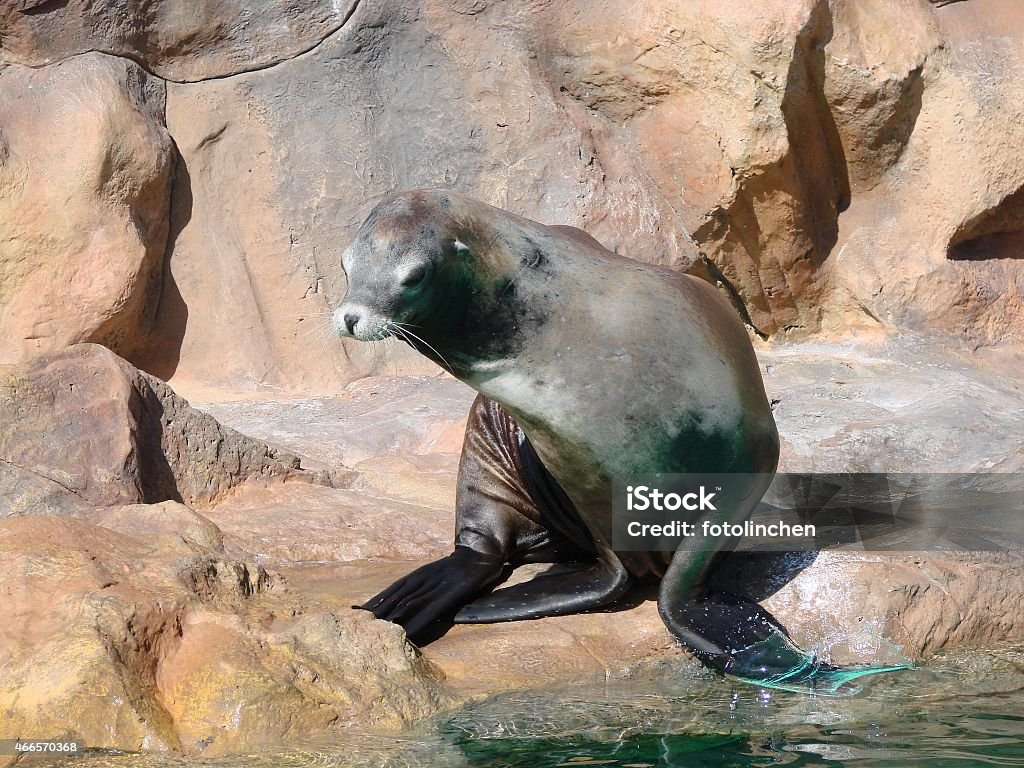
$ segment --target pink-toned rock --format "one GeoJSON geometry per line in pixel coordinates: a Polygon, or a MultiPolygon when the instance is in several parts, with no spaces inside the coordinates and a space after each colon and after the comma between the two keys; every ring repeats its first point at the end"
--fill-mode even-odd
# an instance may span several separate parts
{"type": "Polygon", "coordinates": [[[0,84],[9,97],[2,144],[8,254],[0,253],[5,358],[81,340],[103,341],[144,368],[185,387],[325,393],[369,373],[433,372],[431,365],[396,342],[376,348],[333,340],[327,315],[345,289],[339,254],[374,201],[398,188],[447,185],[540,221],[580,225],[609,246],[632,257],[698,273],[719,284],[760,335],[796,336],[863,326],[938,331],[975,345],[1018,339],[1024,301],[1020,286],[1022,156],[1019,13],[1008,0],[973,0],[969,3],[765,2],[749,7],[647,0],[641,7],[603,0],[582,14],[570,4],[364,2],[291,10],[209,0],[187,19],[157,3],[144,18],[110,0],[85,14],[31,1],[8,7],[5,57],[47,67],[5,66],[0,84]],[[169,213],[166,194],[171,154],[163,129],[158,82],[122,59],[78,52],[92,47],[132,56],[179,82],[168,86],[167,123],[181,154],[169,213]],[[84,126],[56,151],[38,148],[33,138],[59,123],[84,126]],[[75,181],[72,206],[53,190],[54,178],[75,181]],[[159,271],[168,220],[173,248],[159,271]]]}
{"type": "Polygon", "coordinates": [[[0,358],[0,363],[8,363],[84,341],[100,342],[129,357],[151,329],[160,297],[175,149],[164,125],[165,85],[131,61],[91,53],[37,70],[15,65],[0,67],[0,358]]]}
{"type": "Polygon", "coordinates": [[[297,6],[282,2],[254,2],[250,0],[205,0],[190,4],[186,13],[172,2],[152,2],[142,7],[116,0],[56,2],[52,0],[15,0],[0,7],[0,25],[6,30],[0,49],[0,58],[37,66],[91,51],[101,51],[141,62],[151,71],[169,80],[195,80],[220,77],[267,66],[310,50],[343,24],[358,3],[318,0],[297,6]]]}

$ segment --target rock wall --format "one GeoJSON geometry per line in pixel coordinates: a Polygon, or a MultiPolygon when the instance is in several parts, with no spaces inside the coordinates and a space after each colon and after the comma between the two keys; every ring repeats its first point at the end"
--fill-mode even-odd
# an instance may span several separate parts
{"type": "Polygon", "coordinates": [[[412,355],[340,345],[330,337],[326,313],[345,291],[339,253],[373,202],[397,188],[448,186],[545,222],[575,224],[625,255],[699,273],[723,286],[759,335],[780,339],[866,327],[921,330],[980,346],[1020,340],[1024,203],[1024,83],[1021,78],[1024,20],[1010,0],[934,4],[925,0],[764,0],[753,5],[604,0],[586,5],[550,1],[414,0],[302,4],[204,0],[185,13],[168,1],[136,6],[19,0],[0,10],[0,209],[0,360],[13,361],[80,341],[99,341],[164,379],[237,388],[331,389],[367,373],[427,371],[412,355]]]}

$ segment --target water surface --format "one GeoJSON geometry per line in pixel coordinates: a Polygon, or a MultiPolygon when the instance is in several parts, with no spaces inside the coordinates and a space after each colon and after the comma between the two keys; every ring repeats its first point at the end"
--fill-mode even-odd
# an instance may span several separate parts
{"type": "Polygon", "coordinates": [[[918,669],[864,678],[860,694],[843,698],[770,691],[728,680],[677,662],[665,663],[627,679],[492,696],[428,722],[402,737],[349,733],[243,756],[212,758],[98,752],[34,765],[74,765],[83,768],[259,768],[305,766],[376,768],[436,767],[545,768],[598,765],[619,768],[652,768],[666,766],[959,766],[1024,766],[1024,644],[983,651],[962,651],[941,655],[918,669]]]}

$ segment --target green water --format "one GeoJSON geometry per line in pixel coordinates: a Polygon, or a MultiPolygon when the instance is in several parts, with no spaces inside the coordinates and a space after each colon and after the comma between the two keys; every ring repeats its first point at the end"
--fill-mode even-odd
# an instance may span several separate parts
{"type": "Polygon", "coordinates": [[[475,702],[426,724],[402,738],[352,734],[247,756],[213,759],[98,753],[38,765],[75,765],[84,768],[177,768],[253,766],[356,766],[370,768],[441,767],[545,768],[596,765],[624,768],[653,768],[657,766],[900,766],[1024,766],[1024,645],[995,650],[960,652],[939,657],[918,669],[865,678],[862,692],[852,697],[823,697],[763,689],[726,680],[685,665],[664,665],[631,678],[591,685],[499,695],[475,702]]]}

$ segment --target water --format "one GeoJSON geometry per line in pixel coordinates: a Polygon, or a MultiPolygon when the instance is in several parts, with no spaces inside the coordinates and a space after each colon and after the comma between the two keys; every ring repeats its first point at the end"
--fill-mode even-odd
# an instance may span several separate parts
{"type": "Polygon", "coordinates": [[[152,768],[337,766],[365,768],[448,767],[526,768],[708,766],[917,766],[932,768],[976,766],[1024,766],[1024,645],[984,651],[965,651],[939,656],[921,668],[865,678],[862,692],[852,697],[826,697],[767,690],[730,681],[687,666],[665,664],[634,677],[593,685],[497,695],[465,706],[402,737],[342,734],[321,742],[236,757],[212,758],[98,753],[34,765],[74,765],[83,768],[152,768]]]}

